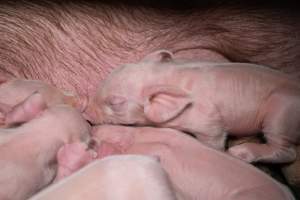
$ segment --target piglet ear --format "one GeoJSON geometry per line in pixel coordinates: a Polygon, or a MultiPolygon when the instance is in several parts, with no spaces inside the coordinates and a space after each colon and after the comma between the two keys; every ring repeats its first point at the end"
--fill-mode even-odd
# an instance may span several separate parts
{"type": "Polygon", "coordinates": [[[145,56],[142,60],[142,61],[149,62],[168,62],[172,60],[173,58],[173,53],[167,50],[159,50],[157,51],[156,51],[145,56]]]}
{"type": "Polygon", "coordinates": [[[14,124],[18,124],[22,123],[27,122],[34,118],[44,110],[47,108],[46,102],[43,98],[41,94],[37,92],[35,92],[30,96],[20,103],[15,106],[6,114],[5,119],[5,124],[9,126],[14,124]]]}
{"type": "Polygon", "coordinates": [[[183,112],[192,102],[192,101],[188,93],[183,90],[177,87],[173,86],[161,85],[156,86],[152,86],[147,88],[143,91],[144,96],[146,100],[144,104],[144,113],[146,118],[151,121],[155,123],[163,123],[175,118],[183,112]]]}

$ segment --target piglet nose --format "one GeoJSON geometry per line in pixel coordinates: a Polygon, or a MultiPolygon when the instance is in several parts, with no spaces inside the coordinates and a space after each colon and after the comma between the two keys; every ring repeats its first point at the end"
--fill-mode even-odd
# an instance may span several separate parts
{"type": "Polygon", "coordinates": [[[89,121],[89,122],[93,124],[97,124],[100,120],[101,122],[101,115],[100,115],[98,110],[95,106],[89,105],[88,105],[82,114],[85,119],[89,121]]]}
{"type": "Polygon", "coordinates": [[[94,100],[89,100],[91,101],[86,102],[85,108],[82,112],[83,117],[87,120],[92,124],[100,124],[102,121],[102,111],[99,106],[94,100]]]}

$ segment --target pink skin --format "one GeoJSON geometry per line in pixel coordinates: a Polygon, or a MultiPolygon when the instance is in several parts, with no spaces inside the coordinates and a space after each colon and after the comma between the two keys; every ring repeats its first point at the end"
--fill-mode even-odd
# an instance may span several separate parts
{"type": "Polygon", "coordinates": [[[120,154],[123,152],[115,145],[104,141],[100,143],[96,139],[91,139],[88,145],[84,143],[75,143],[67,144],[61,147],[57,153],[58,171],[55,181],[59,181],[69,176],[77,171],[86,165],[97,159],[101,159],[111,155],[120,154]],[[89,145],[94,142],[93,146],[89,145]]]}
{"type": "Polygon", "coordinates": [[[300,26],[299,13],[288,1],[278,9],[273,3],[266,6],[256,5],[249,1],[242,1],[238,3],[213,3],[209,6],[200,4],[187,13],[183,9],[175,10],[163,9],[156,4],[159,9],[153,9],[146,6],[134,6],[126,4],[127,1],[122,1],[125,5],[89,1],[55,2],[49,1],[42,3],[29,0],[16,3],[8,3],[4,1],[0,3],[0,77],[38,79],[78,94],[83,101],[93,96],[99,81],[104,79],[115,68],[124,63],[133,63],[153,51],[164,48],[172,50],[177,58],[199,59],[204,61],[237,62],[257,63],[279,69],[287,73],[300,77],[300,40],[297,36],[300,26]]]}
{"type": "Polygon", "coordinates": [[[184,61],[173,59],[173,55],[169,51],[161,50],[148,55],[141,62],[134,64],[127,64],[113,72],[99,87],[96,96],[91,100],[84,116],[94,124],[112,123],[116,124],[152,125],[173,128],[191,133],[204,143],[216,149],[223,150],[225,141],[227,135],[242,136],[252,135],[262,131],[267,139],[267,144],[255,144],[245,143],[228,149],[230,154],[248,162],[270,162],[277,163],[295,161],[296,155],[294,147],[300,139],[300,88],[298,82],[285,74],[258,65],[243,63],[227,63],[184,61]]]}
{"type": "MultiPolygon", "coordinates": [[[[20,119],[30,119],[26,115],[36,114],[34,118],[19,126],[5,129],[0,129],[0,189],[0,199],[11,200],[21,200],[29,197],[52,182],[56,175],[57,171],[57,152],[65,145],[69,143],[75,143],[88,141],[90,129],[89,124],[85,121],[77,110],[68,105],[61,104],[48,107],[45,106],[46,103],[40,93],[35,93],[23,101],[9,113],[10,116],[18,123],[20,119]]],[[[58,175],[64,174],[61,171],[58,175]]]]}
{"type": "MultiPolygon", "coordinates": [[[[173,129],[142,127],[138,128],[119,126],[104,125],[95,127],[92,130],[93,138],[97,143],[94,147],[98,154],[97,159],[117,154],[140,154],[158,157],[162,166],[166,171],[174,188],[177,199],[206,199],[250,200],[255,199],[260,200],[281,200],[294,199],[288,189],[255,168],[229,156],[207,147],[192,138],[173,129]]],[[[90,189],[101,186],[102,181],[106,184],[105,188],[109,191],[109,183],[117,184],[122,183],[123,178],[119,175],[119,180],[107,180],[104,182],[101,174],[103,169],[99,168],[97,172],[93,172],[88,166],[72,176],[64,182],[43,192],[34,199],[38,199],[60,197],[70,198],[74,190],[68,188],[78,187],[76,194],[80,195],[87,192],[95,199],[103,197],[103,193],[90,189]],[[80,173],[93,173],[92,177],[88,179],[80,173]],[[84,189],[78,186],[79,180],[81,185],[86,182],[84,189]]],[[[77,151],[82,150],[81,153],[73,154],[71,150],[66,149],[64,156],[68,162],[64,162],[68,169],[74,169],[78,167],[85,155],[86,150],[82,148],[77,148],[77,151]]],[[[117,186],[113,191],[119,192],[117,186]]],[[[126,188],[132,188],[130,184],[126,188]]],[[[74,144],[73,148],[79,147],[74,144]]]]}
{"type": "Polygon", "coordinates": [[[57,174],[55,180],[55,182],[60,180],[70,175],[84,166],[91,162],[96,158],[97,154],[97,153],[93,151],[94,150],[88,148],[87,144],[81,142],[77,142],[77,143],[66,144],[60,148],[57,154],[57,159],[58,167],[57,174]]]}
{"type": "Polygon", "coordinates": [[[98,141],[100,145],[104,142],[113,146],[117,149],[121,149],[121,154],[139,154],[159,157],[160,163],[167,173],[174,188],[177,198],[186,200],[195,199],[220,200],[218,199],[231,200],[283,200],[294,199],[288,189],[257,169],[250,165],[223,153],[207,147],[193,138],[174,129],[145,127],[130,127],[105,125],[95,127],[92,132],[94,139],[98,141]]]}
{"type": "Polygon", "coordinates": [[[117,156],[115,155],[93,162],[75,174],[65,179],[60,182],[49,187],[31,198],[30,200],[49,200],[53,199],[76,200],[88,199],[89,200],[137,200],[175,200],[176,198],[171,185],[165,172],[156,160],[148,156],[134,155],[127,155],[117,156]],[[74,196],[74,190],[76,193],[74,196]]]}
{"type": "MultiPolygon", "coordinates": [[[[21,123],[29,120],[35,117],[37,110],[42,110],[46,106],[51,106],[57,104],[65,103],[76,107],[76,98],[73,94],[61,91],[58,89],[50,85],[40,81],[36,80],[13,79],[9,81],[3,80],[0,84],[0,126],[10,126],[12,120],[16,123],[21,123]],[[18,115],[20,121],[16,122],[14,118],[13,120],[11,116],[15,116],[13,112],[11,112],[14,108],[21,105],[22,108],[22,102],[35,92],[39,92],[45,100],[45,105],[35,104],[43,107],[39,108],[33,109],[30,115],[28,111],[26,114],[26,118],[22,118],[18,115]]],[[[21,112],[23,111],[19,109],[21,112]]]]}
{"type": "Polygon", "coordinates": [[[39,79],[79,94],[82,102],[91,97],[95,91],[98,81],[105,78],[113,68],[123,63],[135,62],[147,54],[157,49],[168,48],[175,52],[175,56],[181,58],[195,58],[210,61],[219,61],[250,62],[263,64],[300,76],[299,64],[299,38],[290,33],[298,33],[299,27],[298,12],[294,15],[284,9],[267,9],[260,7],[249,12],[247,6],[225,5],[209,8],[201,8],[188,15],[161,9],[152,9],[140,7],[109,5],[82,1],[69,3],[52,3],[48,1],[42,4],[29,1],[23,1],[17,4],[1,3],[0,10],[0,45],[0,77],[7,77],[39,79]]]}

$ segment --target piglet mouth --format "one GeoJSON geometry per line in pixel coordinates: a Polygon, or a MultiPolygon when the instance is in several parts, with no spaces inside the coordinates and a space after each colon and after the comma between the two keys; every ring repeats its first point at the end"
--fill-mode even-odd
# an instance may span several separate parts
{"type": "Polygon", "coordinates": [[[88,121],[92,124],[100,124],[101,122],[100,116],[101,117],[100,115],[99,117],[98,109],[91,105],[90,105],[86,106],[86,107],[82,113],[82,116],[88,121]]]}

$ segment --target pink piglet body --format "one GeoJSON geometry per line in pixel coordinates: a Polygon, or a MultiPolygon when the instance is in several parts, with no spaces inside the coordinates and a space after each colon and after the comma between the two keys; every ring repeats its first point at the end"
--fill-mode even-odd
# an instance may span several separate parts
{"type": "Polygon", "coordinates": [[[191,133],[204,143],[216,149],[224,150],[226,135],[242,136],[251,135],[263,132],[267,142],[266,144],[255,144],[245,143],[228,149],[230,154],[248,162],[273,162],[277,163],[294,161],[296,155],[295,146],[300,141],[300,87],[298,81],[277,71],[259,65],[244,63],[225,63],[190,61],[184,61],[173,59],[172,53],[162,50],[148,55],[139,63],[125,65],[114,71],[100,86],[96,95],[85,111],[85,115],[92,123],[99,124],[104,123],[121,124],[151,125],[172,128],[191,133]]]}
{"type": "MultiPolygon", "coordinates": [[[[0,189],[0,199],[11,200],[22,200],[29,197],[51,183],[56,176],[58,168],[57,158],[57,154],[60,148],[69,143],[83,142],[89,139],[90,125],[82,118],[81,113],[68,105],[62,104],[58,104],[39,111],[39,114],[32,119],[19,126],[4,129],[0,129],[0,189]]],[[[35,108],[36,104],[44,104],[42,97],[39,93],[35,93],[20,104],[19,110],[29,111],[35,108]]],[[[19,112],[15,112],[15,115],[19,115],[19,112]]]]}

